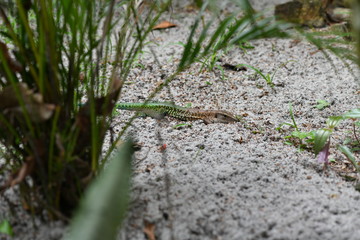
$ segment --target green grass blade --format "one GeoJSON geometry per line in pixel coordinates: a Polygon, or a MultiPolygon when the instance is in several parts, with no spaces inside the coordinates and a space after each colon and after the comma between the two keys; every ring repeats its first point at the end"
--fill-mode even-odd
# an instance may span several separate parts
{"type": "MultiPolygon", "coordinates": [[[[212,36],[209,42],[205,48],[203,52],[203,55],[207,55],[207,52],[208,54],[210,48],[213,47],[217,39],[221,38],[222,36],[226,31],[226,30],[231,22],[234,18],[234,16],[230,16],[226,18],[219,24],[219,26],[215,32],[212,36]]],[[[228,40],[232,35],[233,32],[235,32],[230,30],[232,29],[229,29],[229,33],[224,36],[223,38],[226,38],[222,41],[224,42],[228,40]]],[[[217,48],[221,48],[222,46],[218,44],[215,44],[219,47],[217,48]]]]}
{"type": "Polygon", "coordinates": [[[360,173],[360,167],[357,162],[354,155],[351,151],[347,146],[339,145],[338,148],[347,158],[353,165],[358,173],[360,173]]]}
{"type": "Polygon", "coordinates": [[[251,16],[255,14],[255,11],[248,0],[238,0],[240,1],[235,1],[236,5],[237,4],[244,10],[245,14],[249,15],[251,16]]]}
{"type": "Polygon", "coordinates": [[[253,70],[257,73],[266,81],[267,81],[267,77],[262,73],[262,71],[257,68],[247,64],[241,64],[237,65],[237,66],[241,67],[239,66],[244,66],[249,68],[253,70]]]}
{"type": "Polygon", "coordinates": [[[293,112],[293,110],[292,103],[289,103],[289,110],[290,116],[292,120],[293,124],[293,128],[294,127],[296,131],[299,131],[298,126],[297,126],[293,112]]]}
{"type": "Polygon", "coordinates": [[[202,44],[206,38],[207,37],[209,28],[211,24],[211,22],[210,22],[208,23],[207,23],[203,30],[197,42],[192,50],[193,50],[189,57],[189,60],[196,59],[198,55],[201,50],[202,44]]]}
{"type": "Polygon", "coordinates": [[[206,3],[204,3],[196,19],[194,24],[191,29],[191,31],[184,49],[182,57],[178,66],[178,71],[180,71],[184,69],[188,64],[191,54],[192,56],[193,50],[192,52],[193,44],[193,38],[195,34],[201,19],[201,17],[206,8],[208,4],[206,3]]]}
{"type": "Polygon", "coordinates": [[[87,240],[110,239],[115,239],[118,227],[125,215],[129,199],[130,180],[131,172],[131,161],[134,150],[132,141],[126,141],[114,156],[109,165],[98,177],[87,190],[75,218],[70,227],[70,234],[64,239],[71,240],[87,240]]]}

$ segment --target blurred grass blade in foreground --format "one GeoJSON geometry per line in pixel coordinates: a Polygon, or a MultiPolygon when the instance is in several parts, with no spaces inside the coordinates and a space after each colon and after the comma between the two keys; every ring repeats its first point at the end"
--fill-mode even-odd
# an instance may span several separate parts
{"type": "Polygon", "coordinates": [[[118,228],[125,215],[129,200],[130,181],[131,173],[131,161],[134,150],[132,141],[126,141],[116,152],[110,161],[109,165],[103,170],[92,184],[88,188],[80,204],[80,208],[76,214],[70,227],[70,234],[64,239],[71,240],[87,240],[110,239],[115,239],[118,228]]]}

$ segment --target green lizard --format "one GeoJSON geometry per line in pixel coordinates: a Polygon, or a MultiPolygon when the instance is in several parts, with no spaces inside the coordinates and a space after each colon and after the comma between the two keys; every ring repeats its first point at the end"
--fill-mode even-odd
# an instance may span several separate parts
{"type": "Polygon", "coordinates": [[[226,123],[239,122],[238,118],[229,112],[220,110],[203,110],[192,108],[187,108],[175,105],[175,104],[167,102],[150,102],[145,104],[143,103],[116,103],[116,109],[129,110],[136,111],[140,112],[157,119],[161,119],[167,116],[186,121],[191,120],[203,120],[206,124],[211,123],[226,123]]]}

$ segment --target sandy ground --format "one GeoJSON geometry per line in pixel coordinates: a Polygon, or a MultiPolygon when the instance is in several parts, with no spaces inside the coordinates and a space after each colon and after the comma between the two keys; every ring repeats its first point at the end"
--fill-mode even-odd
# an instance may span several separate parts
{"type": "MultiPolygon", "coordinates": [[[[180,75],[165,89],[157,95],[156,100],[172,101],[181,106],[191,102],[193,108],[228,110],[243,117],[243,121],[235,124],[213,124],[205,125],[202,121],[184,122],[172,119],[157,120],[150,118],[137,118],[127,134],[132,134],[142,147],[136,154],[131,207],[126,221],[118,239],[147,239],[143,231],[145,223],[154,224],[156,239],[174,239],[178,240],[215,239],[360,239],[360,193],[355,190],[353,182],[348,182],[332,169],[324,172],[322,166],[317,163],[314,154],[285,144],[283,138],[292,130],[284,126],[284,132],[279,132],[275,129],[282,123],[291,121],[289,113],[289,103],[293,104],[296,121],[302,131],[308,131],[323,127],[327,117],[343,113],[348,110],[359,106],[359,85],[338,59],[332,59],[338,71],[310,44],[289,39],[267,39],[250,42],[255,48],[244,52],[236,48],[231,49],[222,59],[223,63],[237,64],[244,63],[254,66],[270,74],[277,70],[274,80],[275,88],[270,88],[261,77],[249,69],[245,72],[225,71],[225,79],[219,71],[199,73],[200,64],[195,64],[192,68],[180,75]],[[314,107],[318,98],[332,103],[330,107],[320,111],[314,107]],[[181,123],[189,124],[179,128],[173,127],[181,123]],[[160,147],[166,144],[165,152],[160,147]]],[[[143,101],[174,69],[181,55],[182,47],[176,42],[185,41],[196,13],[175,9],[169,19],[180,27],[152,33],[149,40],[154,42],[149,45],[156,53],[160,66],[150,54],[144,53],[139,62],[143,65],[133,70],[120,101],[134,102],[143,101]]],[[[30,218],[22,213],[12,216],[7,209],[7,204],[1,204],[0,215],[11,219],[17,239],[59,239],[63,232],[63,225],[59,222],[48,224],[35,219],[33,224],[30,218]]],[[[350,130],[350,124],[343,123],[334,137],[330,157],[341,163],[346,159],[335,151],[335,144],[344,140],[346,130],[350,130]]],[[[256,9],[271,9],[271,3],[285,1],[255,1],[256,9]]],[[[123,124],[134,113],[124,112],[117,118],[119,132],[123,124]]]]}

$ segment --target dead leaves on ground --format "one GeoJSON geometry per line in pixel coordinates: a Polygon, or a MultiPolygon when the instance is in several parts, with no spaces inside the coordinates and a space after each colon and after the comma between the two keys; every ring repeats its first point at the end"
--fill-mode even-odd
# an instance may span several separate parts
{"type": "Polygon", "coordinates": [[[177,25],[168,21],[164,21],[160,23],[153,27],[152,30],[159,30],[164,29],[177,27],[177,25]]]}
{"type": "Polygon", "coordinates": [[[148,240],[156,240],[155,233],[154,234],[155,230],[155,224],[153,223],[147,222],[149,221],[144,220],[144,227],[143,231],[146,236],[148,240]]]}

